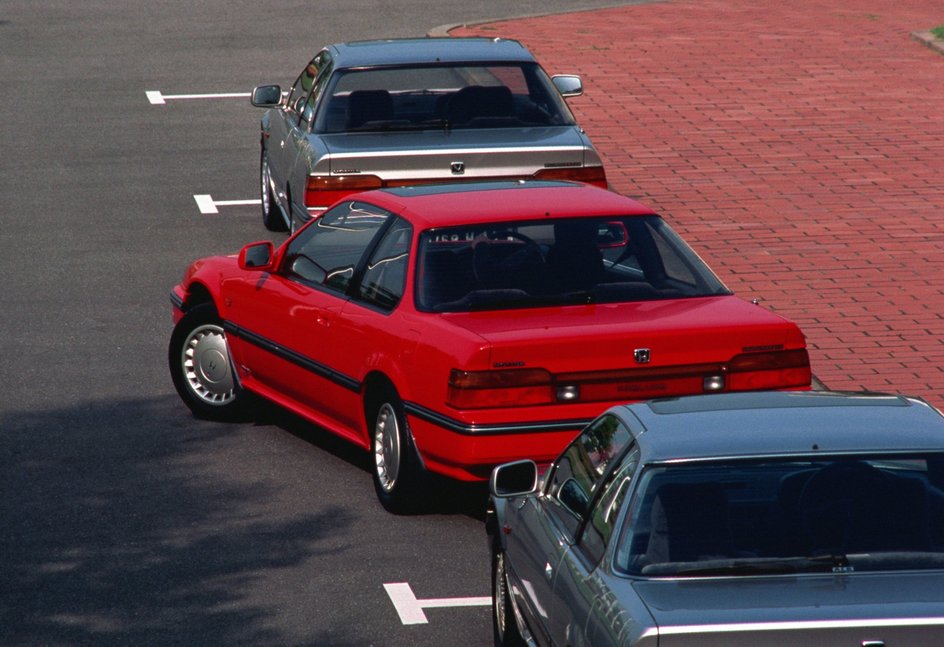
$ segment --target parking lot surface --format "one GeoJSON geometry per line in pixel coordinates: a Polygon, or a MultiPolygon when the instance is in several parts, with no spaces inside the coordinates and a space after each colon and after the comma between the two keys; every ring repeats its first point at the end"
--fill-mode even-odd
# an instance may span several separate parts
{"type": "MultiPolygon", "coordinates": [[[[300,66],[324,43],[362,38],[417,36],[442,24],[470,23],[454,32],[519,38],[551,72],[583,74],[588,93],[570,104],[606,157],[613,188],[657,206],[735,290],[798,321],[810,337],[815,372],[829,387],[887,389],[922,396],[941,407],[944,174],[944,57],[908,36],[942,23],[939,0],[761,3],[745,0],[665,2],[482,24],[510,10],[500,2],[319,2],[316,9],[289,2],[124,3],[40,3],[12,0],[0,7],[0,68],[10,99],[0,104],[7,146],[0,162],[0,273],[4,278],[0,327],[3,392],[0,408],[0,644],[486,645],[491,643],[488,558],[482,525],[482,491],[441,488],[443,503],[432,514],[394,518],[375,502],[365,455],[285,413],[263,409],[251,422],[216,424],[193,419],[175,394],[166,367],[171,322],[168,292],[191,260],[271,237],[262,227],[258,204],[259,116],[244,97],[256,83],[291,84],[300,66]]],[[[573,2],[527,0],[514,5],[522,14],[578,7],[573,2]]]]}
{"type": "Polygon", "coordinates": [[[602,152],[613,189],[653,205],[674,224],[738,294],[761,302],[798,322],[809,337],[814,374],[831,389],[865,389],[908,393],[944,406],[944,84],[944,56],[910,37],[944,22],[939,1],[846,0],[824,3],[808,0],[764,4],[749,0],[681,0],[454,28],[452,35],[499,35],[523,41],[551,73],[579,72],[584,76],[586,95],[570,101],[579,119],[602,152]]]}

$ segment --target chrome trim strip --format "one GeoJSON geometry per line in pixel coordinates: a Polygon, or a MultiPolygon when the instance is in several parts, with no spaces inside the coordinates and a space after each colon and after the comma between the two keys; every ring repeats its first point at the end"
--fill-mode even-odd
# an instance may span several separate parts
{"type": "Polygon", "coordinates": [[[944,626],[944,617],[930,617],[926,618],[881,618],[867,619],[795,621],[694,625],[672,626],[664,626],[647,630],[646,634],[653,636],[664,636],[675,635],[732,633],[754,631],[786,631],[832,629],[862,629],[890,627],[944,626]]]}
{"type": "Polygon", "coordinates": [[[411,402],[404,402],[404,407],[407,413],[427,422],[434,424],[452,432],[464,435],[476,436],[539,433],[551,431],[563,431],[583,429],[592,419],[542,421],[522,423],[503,423],[483,425],[470,424],[454,419],[411,402]]]}
{"type": "Polygon", "coordinates": [[[362,386],[360,382],[323,364],[282,346],[264,337],[226,320],[223,324],[224,331],[257,346],[262,349],[351,391],[356,393],[360,392],[362,386]]]}
{"type": "MultiPolygon", "coordinates": [[[[581,152],[586,150],[585,146],[577,145],[571,146],[557,146],[535,147],[530,146],[510,147],[466,148],[455,148],[425,149],[364,151],[353,153],[333,153],[329,156],[335,161],[368,157],[386,158],[391,157],[399,158],[407,154],[420,157],[435,156],[451,156],[498,153],[523,153],[546,152],[581,152]]],[[[329,173],[334,176],[337,173],[329,173]]]]}
{"type": "Polygon", "coordinates": [[[171,290],[170,295],[170,300],[174,308],[179,310],[183,310],[184,300],[173,290],[171,290]]]}

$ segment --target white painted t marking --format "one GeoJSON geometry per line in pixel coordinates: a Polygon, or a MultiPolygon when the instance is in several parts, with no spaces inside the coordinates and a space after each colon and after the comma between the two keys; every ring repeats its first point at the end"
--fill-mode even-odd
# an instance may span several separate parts
{"type": "Polygon", "coordinates": [[[218,206],[225,206],[256,205],[261,205],[261,200],[257,199],[243,200],[235,200],[217,201],[213,200],[212,196],[208,194],[194,194],[194,198],[197,204],[201,214],[219,214],[218,206]]]}
{"type": "Polygon", "coordinates": [[[206,99],[237,98],[249,98],[252,93],[227,93],[205,94],[191,94],[165,95],[160,91],[146,91],[146,95],[150,104],[155,105],[164,105],[169,100],[206,99]]]}
{"type": "Polygon", "coordinates": [[[404,625],[423,624],[429,623],[423,609],[430,608],[460,607],[473,606],[487,606],[491,604],[491,597],[483,597],[417,599],[408,583],[385,583],[384,587],[400,617],[401,621],[404,625]]]}

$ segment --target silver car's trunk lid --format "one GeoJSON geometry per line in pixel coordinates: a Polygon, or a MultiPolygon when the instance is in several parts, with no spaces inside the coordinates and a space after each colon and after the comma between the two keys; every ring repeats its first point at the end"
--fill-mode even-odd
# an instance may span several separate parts
{"type": "Polygon", "coordinates": [[[328,149],[328,158],[317,162],[317,171],[335,174],[374,174],[385,180],[438,180],[530,176],[540,170],[599,165],[600,161],[579,128],[572,126],[556,127],[453,130],[440,129],[421,131],[375,133],[349,133],[323,136],[322,140],[328,149]]]}
{"type": "Polygon", "coordinates": [[[859,573],[850,575],[815,575],[695,579],[636,582],[632,585],[648,607],[658,625],[658,647],[730,647],[734,645],[802,645],[806,647],[845,645],[855,646],[866,645],[944,645],[944,572],[859,573]]]}

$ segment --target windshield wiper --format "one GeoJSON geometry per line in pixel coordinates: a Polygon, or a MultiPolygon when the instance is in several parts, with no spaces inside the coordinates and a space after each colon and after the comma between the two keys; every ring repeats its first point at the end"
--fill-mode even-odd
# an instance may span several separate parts
{"type": "Polygon", "coordinates": [[[831,554],[807,557],[742,558],[705,560],[697,562],[681,562],[654,564],[645,567],[642,572],[645,575],[699,575],[703,576],[718,575],[740,575],[783,574],[809,572],[821,572],[844,573],[854,571],[845,555],[831,554]]]}

